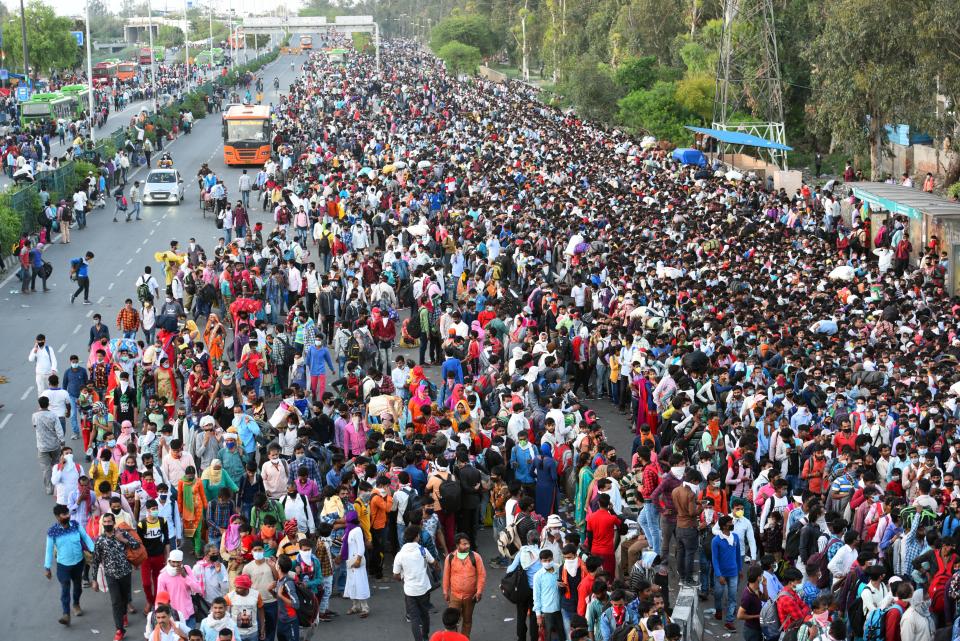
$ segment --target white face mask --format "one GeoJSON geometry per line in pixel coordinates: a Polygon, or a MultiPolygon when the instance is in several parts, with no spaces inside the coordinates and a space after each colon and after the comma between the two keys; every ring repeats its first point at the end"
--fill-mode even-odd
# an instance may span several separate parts
{"type": "Polygon", "coordinates": [[[563,566],[566,571],[568,575],[576,575],[579,568],[577,559],[564,559],[563,566]]]}
{"type": "Polygon", "coordinates": [[[676,467],[671,467],[670,471],[678,480],[682,480],[683,475],[685,470],[685,468],[681,466],[676,467]]]}
{"type": "Polygon", "coordinates": [[[299,553],[299,558],[304,562],[310,564],[312,559],[312,554],[310,550],[301,550],[299,553]]]}
{"type": "Polygon", "coordinates": [[[178,573],[179,568],[174,567],[169,565],[164,566],[164,571],[170,576],[176,576],[178,573]]]}

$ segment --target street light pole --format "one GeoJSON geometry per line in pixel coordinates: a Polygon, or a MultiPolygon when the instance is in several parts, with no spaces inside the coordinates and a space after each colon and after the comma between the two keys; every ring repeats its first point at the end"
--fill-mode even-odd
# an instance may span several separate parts
{"type": "Polygon", "coordinates": [[[147,0],[148,16],[148,31],[150,54],[150,67],[154,106],[154,114],[158,111],[156,74],[155,63],[152,12],[151,0],[147,0]]]}
{"type": "Polygon", "coordinates": [[[29,85],[29,65],[28,54],[27,37],[25,17],[24,0],[20,0],[21,18],[21,33],[22,43],[23,65],[24,82],[29,85]]]}
{"type": "Polygon", "coordinates": [[[209,22],[209,31],[210,53],[210,59],[211,71],[214,67],[214,46],[212,26],[213,10],[213,5],[211,1],[210,5],[209,22]]]}
{"type": "Polygon", "coordinates": [[[96,139],[95,128],[93,120],[94,116],[94,92],[92,72],[92,63],[90,33],[89,0],[85,4],[85,29],[86,49],[87,63],[88,85],[88,112],[90,124],[90,134],[92,143],[96,143],[96,139]]]}
{"type": "Polygon", "coordinates": [[[184,0],[184,28],[185,50],[185,58],[187,87],[189,88],[190,78],[191,78],[190,69],[189,44],[189,21],[187,13],[187,0],[184,0]]]}

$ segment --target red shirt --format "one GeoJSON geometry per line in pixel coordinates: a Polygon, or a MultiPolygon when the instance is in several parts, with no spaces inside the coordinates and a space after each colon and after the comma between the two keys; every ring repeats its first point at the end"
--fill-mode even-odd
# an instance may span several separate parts
{"type": "Polygon", "coordinates": [[[594,554],[609,554],[614,552],[615,548],[615,539],[616,531],[621,523],[621,519],[612,514],[607,510],[601,508],[589,515],[586,520],[586,529],[592,535],[591,552],[594,554]]]}

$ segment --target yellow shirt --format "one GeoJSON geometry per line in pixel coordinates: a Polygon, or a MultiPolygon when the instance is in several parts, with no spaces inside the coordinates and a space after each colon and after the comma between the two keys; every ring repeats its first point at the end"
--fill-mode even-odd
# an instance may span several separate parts
{"type": "Polygon", "coordinates": [[[615,383],[619,381],[620,373],[621,365],[620,367],[619,357],[616,355],[612,355],[609,357],[610,381],[615,383]]]}

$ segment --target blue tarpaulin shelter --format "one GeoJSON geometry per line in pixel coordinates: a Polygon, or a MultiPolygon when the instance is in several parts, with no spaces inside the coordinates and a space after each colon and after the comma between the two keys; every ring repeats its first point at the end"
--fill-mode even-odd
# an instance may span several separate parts
{"type": "Polygon", "coordinates": [[[690,164],[705,167],[707,164],[707,160],[702,152],[698,150],[690,148],[677,148],[672,153],[672,158],[684,164],[690,164]]]}
{"type": "Polygon", "coordinates": [[[741,132],[690,126],[686,126],[686,128],[697,133],[711,137],[721,142],[729,144],[761,148],[770,150],[785,151],[792,151],[792,147],[771,141],[761,137],[741,132]]]}

